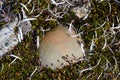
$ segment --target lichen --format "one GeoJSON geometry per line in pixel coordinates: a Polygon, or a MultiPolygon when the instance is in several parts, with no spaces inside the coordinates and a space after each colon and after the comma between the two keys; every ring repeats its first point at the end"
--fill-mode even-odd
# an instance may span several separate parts
{"type": "MultiPolygon", "coordinates": [[[[61,80],[66,80],[64,79],[71,80],[79,79],[83,80],[87,79],[92,80],[98,79],[103,80],[103,79],[107,80],[112,79],[120,79],[119,75],[120,69],[119,70],[120,64],[120,50],[119,46],[120,44],[116,45],[110,44],[113,38],[113,37],[110,32],[110,29],[112,26],[113,21],[117,26],[120,22],[117,22],[116,18],[117,16],[119,20],[120,18],[120,12],[119,8],[120,8],[119,4],[113,1],[114,0],[104,1],[100,3],[95,2],[95,0],[91,0],[92,6],[92,10],[88,18],[84,21],[80,20],[81,21],[76,22],[77,29],[79,29],[84,33],[82,37],[84,41],[86,52],[86,56],[87,54],[85,61],[82,61],[75,64],[71,64],[71,65],[59,70],[54,71],[50,69],[46,68],[41,69],[40,67],[38,54],[36,46],[36,37],[37,35],[42,36],[42,31],[40,31],[40,27],[49,28],[49,27],[53,28],[57,25],[58,25],[56,21],[49,21],[45,22],[45,20],[50,13],[45,10],[37,19],[37,21],[31,21],[32,25],[32,30],[29,34],[24,36],[24,40],[16,46],[15,47],[12,51],[8,52],[7,55],[3,56],[0,60],[0,79],[3,80],[9,80],[7,79],[14,80],[21,80],[21,79],[25,80],[29,79],[30,76],[36,66],[39,66],[38,70],[35,73],[32,77],[33,80],[39,80],[43,79],[48,80],[56,79],[61,80]],[[102,27],[96,30],[100,25],[104,23],[104,21],[107,21],[103,28],[107,31],[108,31],[107,35],[108,39],[107,41],[109,46],[102,50],[100,49],[103,47],[104,43],[104,37],[100,37],[103,33],[102,27]],[[92,52],[89,52],[89,49],[91,41],[95,36],[95,29],[99,38],[95,40],[95,45],[92,52]],[[10,63],[14,58],[9,56],[10,53],[12,53],[19,56],[22,60],[16,60],[12,65],[8,66],[10,63]],[[82,70],[90,68],[92,69],[88,70],[87,70],[81,73],[79,72],[82,70]],[[79,27],[86,23],[88,23],[88,25],[81,27],[79,27]],[[111,12],[108,10],[110,9],[109,4],[111,5],[111,12]],[[109,21],[106,20],[108,17],[109,21]]],[[[33,0],[34,4],[36,4],[36,7],[42,9],[40,10],[47,8],[48,6],[49,1],[41,0],[33,0]],[[38,4],[36,3],[41,2],[38,4]]],[[[61,19],[60,18],[61,24],[70,23],[71,20],[75,18],[73,13],[71,13],[70,16],[66,14],[61,21],[61,19]]],[[[114,43],[118,43],[120,40],[120,33],[118,30],[118,33],[114,35],[116,36],[114,43]]],[[[32,15],[35,15],[39,13],[39,11],[34,12],[36,13],[32,13],[32,15]]],[[[21,0],[22,3],[26,3],[26,0],[21,0]]],[[[30,10],[32,9],[31,5],[29,6],[30,10]]],[[[20,3],[20,1],[17,2],[20,3]]],[[[15,10],[18,11],[20,10],[15,10]]]]}

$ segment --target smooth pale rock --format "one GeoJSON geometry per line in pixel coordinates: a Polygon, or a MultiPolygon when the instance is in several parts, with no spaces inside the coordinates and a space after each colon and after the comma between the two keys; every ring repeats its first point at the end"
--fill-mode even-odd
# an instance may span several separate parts
{"type": "Polygon", "coordinates": [[[54,30],[50,31],[45,35],[41,41],[39,51],[40,59],[42,66],[47,67],[53,69],[59,68],[60,69],[67,65],[69,65],[69,62],[73,63],[77,62],[81,60],[83,60],[83,53],[79,44],[76,38],[73,38],[69,35],[68,30],[67,28],[63,27],[60,27],[56,28],[54,30]]]}

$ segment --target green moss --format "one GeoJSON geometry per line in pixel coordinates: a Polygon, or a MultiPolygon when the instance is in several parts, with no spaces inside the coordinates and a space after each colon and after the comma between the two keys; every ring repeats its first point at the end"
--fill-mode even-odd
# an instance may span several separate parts
{"type": "MultiPolygon", "coordinates": [[[[119,47],[118,45],[112,45],[108,46],[114,51],[114,54],[111,52],[109,48],[106,48],[103,50],[100,49],[103,47],[104,41],[104,37],[101,37],[102,33],[103,35],[103,30],[100,28],[96,30],[101,24],[103,24],[107,17],[110,19],[108,20],[104,26],[104,28],[107,32],[108,31],[110,30],[110,26],[112,26],[113,20],[116,24],[116,26],[119,22],[116,21],[116,17],[117,15],[119,19],[120,18],[120,14],[119,7],[116,3],[111,0],[109,1],[111,5],[111,8],[112,10],[110,14],[109,10],[109,6],[107,2],[97,3],[93,0],[92,3],[92,10],[88,18],[84,21],[80,21],[76,22],[75,27],[77,26],[77,28],[84,32],[84,35],[82,37],[85,43],[85,47],[86,51],[89,51],[90,44],[91,40],[95,34],[95,30],[100,38],[96,40],[94,49],[95,50],[90,53],[86,53],[87,57],[86,58],[87,60],[70,65],[72,66],[67,66],[64,68],[63,69],[54,71],[46,68],[40,69],[38,51],[37,53],[36,44],[36,35],[42,36],[42,32],[40,31],[40,27],[49,28],[49,27],[53,28],[57,26],[58,25],[56,21],[49,21],[45,22],[45,20],[48,16],[50,13],[46,10],[38,17],[36,21],[31,21],[33,26],[32,27],[33,32],[30,32],[29,37],[28,35],[24,36],[24,40],[20,43],[9,53],[6,54],[8,54],[12,53],[18,56],[22,59],[22,61],[17,59],[14,63],[9,66],[11,67],[8,66],[9,64],[14,58],[7,56],[2,56],[4,57],[0,59],[0,79],[3,80],[28,80],[30,76],[36,67],[37,66],[39,67],[32,77],[33,80],[43,80],[41,79],[47,80],[51,80],[55,79],[62,80],[73,80],[78,79],[85,80],[86,78],[90,80],[95,80],[103,71],[103,73],[100,78],[100,80],[104,80],[103,79],[107,80],[116,78],[116,77],[120,71],[119,66],[120,68],[120,61],[119,63],[120,57],[119,59],[120,54],[119,47]],[[87,68],[94,67],[92,66],[96,66],[96,67],[91,70],[85,71],[81,74],[80,71],[87,68]],[[87,22],[89,25],[83,27],[79,27],[81,26],[87,22]],[[114,56],[118,62],[117,63],[117,68],[115,63],[114,56]],[[97,66],[96,65],[100,59],[101,59],[100,63],[97,66]],[[107,67],[106,60],[106,58],[109,62],[107,67]],[[113,74],[113,71],[115,68],[116,66],[116,69],[113,74]],[[3,66],[3,71],[2,69],[3,66]],[[106,67],[106,71],[105,69],[106,67]]],[[[34,3],[37,5],[34,7],[40,8],[40,10],[47,8],[49,1],[41,0],[36,0],[34,3]]],[[[58,20],[63,24],[70,23],[75,17],[74,13],[70,13],[70,15],[65,15],[64,14],[63,19],[58,20]]],[[[119,34],[120,36],[119,32],[117,36],[116,34],[116,42],[120,41],[119,40],[119,34]]],[[[112,41],[113,37],[110,37],[107,42],[108,42],[108,44],[112,41]]],[[[31,14],[31,15],[35,15],[39,13],[39,11],[37,11],[31,14]]],[[[30,3],[29,7],[31,11],[31,9],[32,5],[30,3]]],[[[26,3],[26,1],[24,0],[20,0],[24,3],[26,3]]],[[[55,6],[51,5],[51,9],[55,6]]],[[[110,36],[111,34],[109,33],[108,35],[110,36]]],[[[18,11],[20,10],[15,10],[18,11]]],[[[30,17],[30,13],[29,16],[30,17]]]]}

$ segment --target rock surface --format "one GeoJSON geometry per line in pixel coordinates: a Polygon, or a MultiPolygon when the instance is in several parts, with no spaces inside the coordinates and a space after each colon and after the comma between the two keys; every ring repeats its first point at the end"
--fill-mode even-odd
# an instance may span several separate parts
{"type": "MultiPolygon", "coordinates": [[[[40,60],[42,64],[42,66],[47,67],[53,69],[59,68],[60,69],[67,65],[69,65],[69,63],[73,63],[77,62],[81,60],[83,60],[83,53],[81,48],[76,38],[71,37],[68,32],[68,29],[64,27],[61,26],[60,28],[60,26],[50,31],[45,35],[41,41],[39,50],[40,60]]],[[[74,32],[73,33],[74,35],[74,32]]]]}
{"type": "Polygon", "coordinates": [[[18,18],[14,18],[16,19],[12,22],[8,23],[0,28],[0,57],[1,57],[7,53],[5,52],[8,52],[12,50],[18,43],[19,41],[20,43],[19,37],[18,39],[18,34],[20,35],[22,34],[18,33],[20,32],[19,30],[17,35],[16,34],[14,29],[17,27],[19,28],[17,29],[21,28],[23,34],[21,35],[28,35],[26,34],[31,31],[31,25],[29,21],[27,23],[27,21],[19,23],[19,26],[18,23],[18,18]]]}
{"type": "Polygon", "coordinates": [[[74,13],[75,11],[75,14],[80,20],[82,17],[84,21],[88,16],[91,11],[91,4],[89,0],[74,0],[77,2],[73,4],[77,4],[75,6],[77,7],[73,7],[72,10],[74,13]]]}

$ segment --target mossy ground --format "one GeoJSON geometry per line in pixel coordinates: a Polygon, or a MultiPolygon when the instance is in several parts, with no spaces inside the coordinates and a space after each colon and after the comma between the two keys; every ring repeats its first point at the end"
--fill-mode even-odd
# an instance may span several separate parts
{"type": "MultiPolygon", "coordinates": [[[[48,26],[52,28],[56,27],[58,24],[57,25],[56,21],[48,21],[46,22],[44,21],[50,13],[46,11],[43,12],[40,17],[37,18],[37,21],[31,21],[33,26],[32,25],[32,30],[33,30],[29,35],[25,35],[24,38],[24,40],[16,46],[13,50],[6,54],[10,54],[11,53],[16,55],[20,57],[23,60],[17,60],[12,64],[9,67],[10,62],[15,58],[13,58],[9,56],[3,56],[0,60],[0,80],[27,80],[31,77],[30,76],[36,67],[39,69],[34,73],[33,77],[32,75],[32,80],[51,80],[55,79],[62,80],[77,80],[75,79],[82,80],[95,80],[98,78],[101,80],[119,80],[120,78],[120,77],[117,77],[117,76],[120,71],[120,46],[119,48],[120,45],[110,45],[111,48],[114,53],[111,52],[107,47],[103,50],[101,50],[104,44],[104,37],[102,38],[103,31],[101,28],[96,30],[99,26],[99,25],[103,24],[106,19],[107,16],[109,19],[104,26],[104,29],[109,32],[110,28],[111,27],[113,22],[117,25],[119,24],[116,19],[117,16],[120,20],[120,4],[118,4],[111,0],[107,3],[108,2],[97,3],[93,0],[92,3],[92,10],[89,16],[86,20],[82,21],[83,20],[77,21],[79,19],[76,19],[75,26],[78,30],[79,29],[84,32],[84,35],[82,37],[84,41],[85,45],[84,47],[86,51],[88,51],[91,44],[90,44],[93,37],[94,34],[95,36],[95,29],[99,38],[100,36],[100,38],[95,41],[96,46],[92,52],[86,53],[87,56],[86,57],[87,60],[73,64],[64,68],[63,69],[54,71],[50,69],[45,68],[41,69],[39,63],[39,58],[36,46],[36,37],[37,35],[42,36],[42,32],[40,31],[40,27],[48,28],[48,26]],[[87,70],[81,73],[80,72],[80,71],[90,67],[94,67],[90,70],[87,70]],[[89,23],[89,25],[83,27],[79,27],[86,23],[89,23]],[[109,3],[111,4],[111,12],[109,12],[109,3]],[[100,62],[97,66],[96,64],[100,61],[100,62]]],[[[41,10],[45,8],[47,8],[49,1],[41,0],[35,0],[36,6],[38,8],[40,7],[41,10]]],[[[67,15],[64,15],[63,19],[60,19],[61,24],[70,23],[72,19],[73,20],[75,15],[71,13],[71,16],[67,15]]],[[[118,32],[116,36],[115,42],[116,42],[120,41],[120,32],[118,32]]],[[[106,34],[111,38],[108,39],[108,43],[110,43],[113,37],[110,37],[110,34],[106,34]]],[[[35,12],[32,14],[27,16],[29,16],[29,17],[38,13],[40,12],[35,12]]],[[[24,3],[26,3],[26,1],[22,0],[20,0],[24,3]]],[[[31,7],[32,3],[31,5],[28,7],[31,7]]]]}

